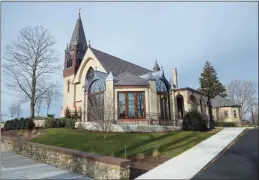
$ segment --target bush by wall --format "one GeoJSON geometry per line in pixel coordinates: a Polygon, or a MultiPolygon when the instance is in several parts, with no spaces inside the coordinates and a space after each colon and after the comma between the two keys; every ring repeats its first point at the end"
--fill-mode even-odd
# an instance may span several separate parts
{"type": "Polygon", "coordinates": [[[48,118],[47,120],[46,118],[45,128],[64,128],[62,127],[70,128],[74,128],[75,126],[76,121],[75,119],[65,118],[55,118],[57,119],[52,118],[48,118]]]}
{"type": "Polygon", "coordinates": [[[5,122],[4,127],[5,130],[18,130],[23,129],[32,130],[35,126],[34,122],[30,119],[28,118],[24,119],[22,116],[20,119],[15,118],[14,120],[9,120],[5,122]]]}
{"type": "Polygon", "coordinates": [[[54,118],[48,118],[44,121],[46,121],[45,126],[45,128],[56,128],[57,123],[56,122],[54,118]]]}
{"type": "Polygon", "coordinates": [[[221,127],[235,127],[238,125],[234,122],[219,122],[215,121],[214,124],[214,126],[221,127]]]}
{"type": "Polygon", "coordinates": [[[76,119],[66,119],[65,122],[65,127],[68,128],[75,128],[76,119]]]}
{"type": "Polygon", "coordinates": [[[207,131],[208,129],[208,120],[200,113],[196,110],[193,110],[186,113],[183,119],[182,128],[183,130],[190,131],[207,131]]]}

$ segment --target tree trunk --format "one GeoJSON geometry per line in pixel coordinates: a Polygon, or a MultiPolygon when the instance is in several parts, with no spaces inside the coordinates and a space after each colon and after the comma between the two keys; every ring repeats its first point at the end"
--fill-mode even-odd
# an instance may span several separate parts
{"type": "Polygon", "coordinates": [[[49,106],[47,106],[47,116],[49,113],[49,106]]]}
{"type": "Polygon", "coordinates": [[[36,86],[36,70],[34,70],[32,76],[32,91],[31,96],[30,111],[30,118],[33,119],[34,117],[35,106],[35,102],[36,86]]]}
{"type": "Polygon", "coordinates": [[[210,122],[210,129],[215,129],[214,124],[214,122],[212,114],[211,99],[210,92],[208,92],[208,107],[210,122]]]}

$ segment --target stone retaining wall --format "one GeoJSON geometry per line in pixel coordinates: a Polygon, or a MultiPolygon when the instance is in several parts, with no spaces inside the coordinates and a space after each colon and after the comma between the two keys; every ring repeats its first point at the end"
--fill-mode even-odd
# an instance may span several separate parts
{"type": "Polygon", "coordinates": [[[85,175],[89,177],[93,177],[95,179],[129,179],[130,171],[130,161],[126,159],[122,159],[113,157],[105,156],[74,150],[52,146],[40,144],[22,140],[18,138],[3,136],[1,138],[2,145],[11,150],[23,155],[31,157],[36,160],[49,164],[53,165],[59,168],[64,169],[85,175]]]}
{"type": "MultiPolygon", "coordinates": [[[[172,131],[181,129],[181,127],[179,126],[164,126],[154,125],[138,124],[134,125],[128,124],[112,124],[109,129],[108,131],[113,132],[170,132],[172,131]]],[[[81,126],[82,127],[87,130],[92,131],[102,131],[102,130],[101,126],[97,123],[93,122],[76,122],[75,127],[78,128],[81,126]]]]}

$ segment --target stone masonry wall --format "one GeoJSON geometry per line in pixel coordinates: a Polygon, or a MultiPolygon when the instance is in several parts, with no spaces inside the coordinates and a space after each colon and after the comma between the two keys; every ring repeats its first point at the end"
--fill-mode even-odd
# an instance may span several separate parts
{"type": "Polygon", "coordinates": [[[49,164],[53,165],[59,168],[64,169],[88,176],[97,179],[129,179],[130,171],[130,162],[129,160],[112,157],[94,154],[63,148],[52,146],[45,145],[22,140],[17,138],[2,136],[1,139],[2,143],[6,148],[16,152],[23,155],[31,157],[36,160],[49,164]]]}

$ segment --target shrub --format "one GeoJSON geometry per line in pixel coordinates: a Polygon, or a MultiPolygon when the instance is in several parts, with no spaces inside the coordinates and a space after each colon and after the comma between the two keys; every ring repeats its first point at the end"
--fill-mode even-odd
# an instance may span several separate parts
{"type": "Polygon", "coordinates": [[[24,132],[23,136],[27,138],[31,137],[30,136],[29,132],[28,131],[24,131],[24,132]]]}
{"type": "Polygon", "coordinates": [[[186,113],[183,119],[182,128],[183,130],[192,131],[207,131],[208,129],[208,120],[204,118],[205,117],[196,110],[193,110],[186,113]]]}
{"type": "Polygon", "coordinates": [[[24,121],[27,121],[23,118],[22,118],[19,120],[20,126],[19,126],[21,130],[26,128],[25,127],[26,122],[24,121]]]}
{"type": "Polygon", "coordinates": [[[51,118],[49,118],[44,121],[46,121],[45,124],[45,128],[55,128],[57,125],[57,121],[56,123],[55,119],[51,118]]]}
{"type": "Polygon", "coordinates": [[[141,152],[142,153],[138,153],[136,157],[136,161],[137,159],[139,161],[144,159],[145,157],[143,153],[141,152]]]}
{"type": "Polygon", "coordinates": [[[56,119],[56,127],[59,128],[65,127],[66,123],[65,124],[65,119],[56,119]]]}
{"type": "Polygon", "coordinates": [[[238,125],[234,122],[216,122],[218,121],[214,122],[214,125],[220,127],[235,127],[238,125]]]}
{"type": "Polygon", "coordinates": [[[159,153],[158,148],[155,148],[152,154],[153,157],[158,157],[159,155],[159,153]]]}
{"type": "Polygon", "coordinates": [[[10,121],[8,120],[9,121],[5,121],[4,125],[4,129],[7,130],[9,130],[9,125],[10,121]]]}
{"type": "Polygon", "coordinates": [[[35,127],[35,123],[33,122],[33,118],[32,120],[31,118],[27,120],[26,128],[27,130],[31,130],[35,127]]]}
{"type": "Polygon", "coordinates": [[[22,136],[24,134],[24,130],[19,130],[17,133],[18,136],[22,136]]]}
{"type": "Polygon", "coordinates": [[[71,128],[71,129],[75,128],[75,126],[76,120],[74,119],[66,119],[65,122],[66,122],[65,125],[66,128],[71,128]]]}
{"type": "Polygon", "coordinates": [[[17,128],[18,120],[19,119],[15,118],[12,123],[12,127],[11,128],[12,130],[16,130],[17,128]]]}

